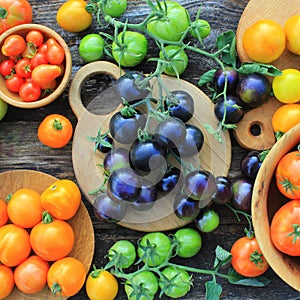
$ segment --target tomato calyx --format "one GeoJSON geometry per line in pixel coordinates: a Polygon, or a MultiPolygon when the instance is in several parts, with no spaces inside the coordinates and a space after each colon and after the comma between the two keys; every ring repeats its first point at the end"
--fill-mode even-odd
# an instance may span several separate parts
{"type": "Polygon", "coordinates": [[[298,224],[293,224],[292,227],[294,229],[289,235],[288,233],[289,238],[290,236],[294,236],[293,237],[292,243],[295,244],[298,238],[300,238],[300,225],[298,224]]]}
{"type": "Polygon", "coordinates": [[[53,123],[52,125],[55,130],[62,130],[63,127],[61,121],[59,119],[55,119],[54,118],[53,123]]]}
{"type": "Polygon", "coordinates": [[[51,290],[52,294],[57,295],[61,293],[62,291],[62,290],[61,286],[57,283],[56,282],[51,286],[51,290]]]}
{"type": "Polygon", "coordinates": [[[282,180],[280,180],[278,181],[281,186],[282,184],[282,186],[287,194],[289,192],[293,194],[295,193],[293,192],[299,190],[299,187],[292,184],[292,183],[289,179],[285,178],[282,180]]]}
{"type": "Polygon", "coordinates": [[[259,265],[259,264],[263,263],[263,258],[262,260],[263,255],[261,252],[260,254],[257,250],[255,251],[252,253],[251,253],[250,257],[250,261],[254,263],[255,265],[259,265]]]}
{"type": "Polygon", "coordinates": [[[8,12],[5,8],[1,7],[0,8],[0,19],[6,19],[7,18],[8,12]]]}
{"type": "Polygon", "coordinates": [[[42,216],[42,222],[45,224],[49,224],[53,222],[53,218],[47,211],[43,211],[42,216]]]}

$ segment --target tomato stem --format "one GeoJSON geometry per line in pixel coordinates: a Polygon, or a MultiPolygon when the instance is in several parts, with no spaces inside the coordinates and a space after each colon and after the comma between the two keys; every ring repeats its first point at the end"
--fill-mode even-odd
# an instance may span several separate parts
{"type": "Polygon", "coordinates": [[[6,9],[2,7],[0,7],[0,19],[4,19],[7,18],[8,13],[6,9]]]}
{"type": "Polygon", "coordinates": [[[298,224],[293,224],[292,226],[294,230],[289,234],[287,235],[289,236],[293,236],[293,238],[292,243],[294,244],[296,243],[298,238],[300,238],[300,225],[298,224]]]}

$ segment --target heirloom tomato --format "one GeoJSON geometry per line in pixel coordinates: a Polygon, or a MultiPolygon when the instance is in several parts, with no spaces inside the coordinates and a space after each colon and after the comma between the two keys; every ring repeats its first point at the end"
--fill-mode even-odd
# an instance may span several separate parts
{"type": "Polygon", "coordinates": [[[41,198],[39,193],[32,189],[28,188],[21,188],[14,192],[8,202],[7,209],[8,214],[9,218],[14,224],[24,228],[31,228],[40,222],[42,218],[42,213],[43,209],[41,205],[41,198]]]}
{"type": "Polygon", "coordinates": [[[293,53],[299,55],[300,55],[300,44],[299,40],[300,22],[300,14],[296,15],[294,15],[288,18],[285,23],[284,28],[287,40],[287,49],[293,53]]]}
{"type": "Polygon", "coordinates": [[[119,289],[118,282],[114,276],[109,272],[103,269],[97,269],[95,268],[88,276],[86,280],[86,291],[89,298],[89,299],[94,300],[113,300],[117,296],[118,290],[119,289]]]}
{"type": "Polygon", "coordinates": [[[248,277],[256,277],[261,275],[266,272],[269,266],[262,253],[257,241],[255,237],[252,238],[245,236],[240,238],[234,242],[231,249],[232,261],[231,259],[232,266],[236,272],[243,276],[248,277]]]}
{"type": "Polygon", "coordinates": [[[70,120],[62,115],[58,114],[50,114],[41,122],[38,128],[38,137],[41,142],[47,146],[54,148],[60,148],[65,146],[70,140],[72,136],[73,132],[73,128],[70,120]]]}
{"type": "Polygon", "coordinates": [[[280,57],[286,47],[286,38],[285,33],[283,28],[280,24],[273,20],[269,19],[263,19],[256,22],[247,28],[242,38],[242,44],[245,51],[249,58],[256,62],[265,63],[270,63],[274,61],[280,57]]]}
{"type": "Polygon", "coordinates": [[[41,64],[37,66],[32,70],[32,80],[36,83],[41,86],[48,84],[54,80],[62,74],[62,69],[57,65],[43,64],[41,64]]]}
{"type": "Polygon", "coordinates": [[[105,14],[109,15],[114,18],[116,18],[122,15],[125,11],[127,7],[127,0],[106,0],[104,1],[103,2],[103,9],[105,14]]]}
{"type": "Polygon", "coordinates": [[[71,32],[80,32],[85,30],[91,25],[92,21],[92,16],[85,8],[87,3],[83,0],[70,0],[63,3],[59,9],[58,9],[56,17],[57,23],[65,30],[71,32]]]}
{"type": "Polygon", "coordinates": [[[47,50],[46,54],[47,56],[48,62],[53,65],[59,65],[63,63],[65,56],[64,50],[62,46],[58,43],[56,39],[52,38],[49,38],[46,42],[47,50]]]}
{"type": "Polygon", "coordinates": [[[79,46],[79,53],[82,59],[86,62],[90,62],[102,59],[104,54],[104,47],[105,43],[103,38],[98,34],[90,33],[92,34],[88,34],[81,39],[79,46]]]}
{"type": "Polygon", "coordinates": [[[0,226],[5,225],[7,223],[8,219],[7,206],[7,202],[4,200],[0,199],[0,226]]]}
{"type": "Polygon", "coordinates": [[[18,34],[13,34],[11,35],[10,35],[5,39],[1,49],[3,55],[8,57],[12,56],[16,56],[20,55],[24,51],[26,47],[26,43],[24,38],[20,35],[18,34]]]}
{"type": "Polygon", "coordinates": [[[286,254],[293,256],[299,256],[300,254],[300,200],[296,199],[288,202],[279,208],[275,213],[272,220],[270,229],[272,242],[277,249],[286,254]]]}
{"type": "Polygon", "coordinates": [[[286,197],[290,199],[300,199],[300,178],[299,174],[300,166],[300,151],[292,151],[285,154],[280,160],[277,165],[275,172],[276,184],[280,192],[286,197]]]}
{"type": "Polygon", "coordinates": [[[48,271],[47,278],[47,283],[52,293],[52,294],[63,297],[69,297],[74,295],[78,293],[83,286],[86,278],[87,273],[85,267],[82,262],[77,259],[73,257],[65,257],[54,262],[50,267],[48,271]]]}
{"type": "Polygon", "coordinates": [[[219,214],[215,211],[211,209],[208,209],[203,212],[200,212],[200,213],[196,218],[195,220],[196,226],[201,232],[206,232],[206,233],[214,231],[218,227],[220,223],[220,219],[219,214]]]}
{"type": "Polygon", "coordinates": [[[151,34],[166,41],[179,41],[185,32],[188,28],[190,24],[190,19],[189,15],[187,11],[183,6],[178,3],[174,1],[165,1],[164,3],[160,3],[156,8],[160,15],[158,17],[157,15],[152,17],[147,24],[147,28],[151,34]]]}
{"type": "Polygon", "coordinates": [[[12,291],[14,287],[14,275],[12,270],[10,267],[0,264],[0,283],[1,281],[0,290],[0,299],[3,299],[9,296],[12,291]]]}
{"type": "Polygon", "coordinates": [[[45,261],[36,255],[31,255],[27,259],[17,266],[14,272],[14,280],[16,285],[19,290],[26,294],[32,294],[40,292],[47,284],[47,275],[49,267],[49,263],[45,261]]]}
{"type": "Polygon", "coordinates": [[[148,42],[145,36],[139,32],[129,31],[124,31],[126,32],[121,32],[118,36],[116,41],[113,41],[112,46],[112,54],[114,59],[120,66],[125,67],[133,67],[137,65],[143,61],[147,54],[148,48],[148,42]]]}
{"type": "Polygon", "coordinates": [[[0,262],[5,265],[11,267],[16,266],[26,259],[29,255],[31,251],[31,247],[30,242],[29,235],[26,229],[20,227],[14,224],[7,224],[0,227],[0,262]]]}
{"type": "Polygon", "coordinates": [[[77,185],[73,181],[66,179],[62,179],[56,181],[44,190],[41,195],[41,204],[44,210],[45,210],[53,217],[58,219],[65,220],[72,218],[76,213],[81,203],[81,194],[79,189],[77,185]]]}
{"type": "Polygon", "coordinates": [[[8,29],[18,25],[23,24],[31,23],[32,21],[32,8],[30,4],[27,0],[2,0],[0,4],[0,34],[1,34],[8,29]]]}

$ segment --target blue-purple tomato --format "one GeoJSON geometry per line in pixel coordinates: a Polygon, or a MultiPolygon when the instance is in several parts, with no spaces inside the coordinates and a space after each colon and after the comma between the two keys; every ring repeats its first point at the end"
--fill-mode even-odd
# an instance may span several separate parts
{"type": "Polygon", "coordinates": [[[239,74],[237,71],[230,67],[225,67],[225,73],[223,69],[218,69],[215,73],[214,75],[212,85],[213,83],[213,88],[219,93],[223,92],[224,90],[226,81],[227,81],[226,92],[226,94],[233,94],[236,92],[237,86],[239,82],[239,74]]]}
{"type": "Polygon", "coordinates": [[[166,194],[172,191],[173,192],[177,192],[181,190],[183,185],[183,175],[181,171],[181,170],[174,166],[169,166],[162,178],[157,184],[157,186],[158,190],[164,194],[166,194]]]}
{"type": "Polygon", "coordinates": [[[103,153],[107,153],[112,149],[113,145],[113,138],[108,135],[106,135],[100,138],[102,139],[98,142],[97,143],[97,150],[103,153]]]}
{"type": "Polygon", "coordinates": [[[244,178],[240,178],[233,182],[232,187],[232,192],[233,194],[231,202],[232,205],[235,209],[246,212],[250,212],[251,208],[251,201],[252,197],[253,183],[251,180],[244,178]]]}
{"type": "Polygon", "coordinates": [[[127,149],[120,147],[116,147],[118,148],[113,148],[107,153],[106,154],[103,161],[103,165],[104,169],[107,173],[111,173],[114,170],[130,166],[129,161],[129,152],[127,149]]]}
{"type": "Polygon", "coordinates": [[[215,180],[216,182],[216,186],[217,188],[215,192],[212,196],[212,201],[217,204],[223,204],[230,203],[232,196],[232,183],[230,179],[228,177],[224,176],[217,176],[215,180]]]}
{"type": "Polygon", "coordinates": [[[196,226],[201,232],[208,233],[214,231],[219,226],[220,220],[219,215],[215,210],[211,209],[207,209],[205,210],[199,214],[195,221],[196,225],[196,226]]]}
{"type": "Polygon", "coordinates": [[[260,158],[260,152],[255,150],[249,152],[241,159],[240,166],[241,171],[244,176],[252,180],[256,180],[255,179],[259,170],[261,166],[262,162],[260,158]]]}
{"type": "Polygon", "coordinates": [[[173,207],[175,215],[180,219],[186,221],[192,221],[196,218],[200,211],[199,205],[199,201],[189,198],[186,194],[182,193],[181,193],[175,196],[173,207]]]}

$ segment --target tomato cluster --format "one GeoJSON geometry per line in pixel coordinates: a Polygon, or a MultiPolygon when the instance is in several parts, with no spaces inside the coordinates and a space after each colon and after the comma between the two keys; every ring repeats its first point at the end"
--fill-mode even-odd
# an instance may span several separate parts
{"type": "Polygon", "coordinates": [[[46,39],[41,31],[32,29],[28,31],[26,35],[12,34],[5,39],[1,49],[2,54],[7,58],[2,61],[0,68],[0,73],[5,79],[5,83],[8,90],[12,92],[18,93],[21,99],[26,102],[31,102],[39,100],[57,88],[59,78],[64,74],[64,62],[65,56],[63,47],[52,37],[46,39]]]}
{"type": "Polygon", "coordinates": [[[20,188],[8,197],[7,201],[0,200],[0,260],[1,264],[0,273],[0,278],[4,278],[8,283],[0,292],[0,298],[7,297],[15,286],[22,292],[26,294],[32,294],[40,292],[47,284],[52,293],[63,296],[71,296],[78,292],[84,284],[86,276],[85,266],[78,259],[68,256],[74,247],[75,237],[73,228],[67,221],[75,215],[79,208],[81,201],[81,193],[76,184],[70,180],[65,179],[56,181],[40,193],[30,188],[20,188]],[[68,285],[72,276],[72,286],[68,285]]]}

